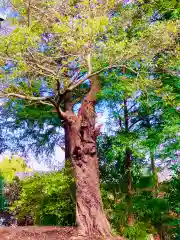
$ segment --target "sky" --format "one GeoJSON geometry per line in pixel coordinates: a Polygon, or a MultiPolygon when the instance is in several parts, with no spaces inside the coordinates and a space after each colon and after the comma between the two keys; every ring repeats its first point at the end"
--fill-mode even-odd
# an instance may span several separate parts
{"type": "Polygon", "coordinates": [[[8,0],[0,0],[0,8],[2,8],[8,6],[10,1],[8,0]]]}
{"type": "MultiPolygon", "coordinates": [[[[45,165],[46,159],[45,159],[41,162],[37,161],[32,155],[30,158],[30,160],[28,160],[28,166],[36,171],[50,171],[54,169],[54,166],[59,166],[60,168],[64,166],[64,160],[65,156],[64,152],[60,147],[56,147],[52,165],[50,166],[52,167],[48,167],[46,163],[45,165]]],[[[5,156],[11,156],[11,152],[7,151],[5,153],[0,155],[0,161],[2,161],[5,156]]]]}
{"type": "MultiPolygon", "coordinates": [[[[51,170],[43,163],[39,163],[34,159],[32,159],[31,162],[28,163],[28,166],[36,171],[46,171],[51,170]]],[[[0,161],[2,161],[4,157],[9,156],[7,157],[11,157],[11,153],[7,151],[8,152],[4,152],[6,153],[0,155],[0,161]]]]}
{"type": "MultiPolygon", "coordinates": [[[[64,151],[58,146],[56,146],[55,149],[55,154],[54,152],[52,167],[48,167],[45,163],[46,161],[45,157],[44,160],[42,162],[38,162],[34,156],[30,156],[30,161],[28,161],[29,167],[30,167],[36,171],[48,171],[52,170],[55,166],[61,167],[60,168],[64,166],[64,162],[65,156],[64,151]]],[[[103,124],[101,130],[101,132],[104,132],[105,130],[105,124],[107,120],[107,113],[106,111],[103,115],[102,113],[97,114],[97,118],[96,120],[97,124],[103,124]]],[[[11,152],[7,151],[4,154],[0,155],[0,161],[2,161],[3,157],[6,156],[11,156],[11,152]]]]}

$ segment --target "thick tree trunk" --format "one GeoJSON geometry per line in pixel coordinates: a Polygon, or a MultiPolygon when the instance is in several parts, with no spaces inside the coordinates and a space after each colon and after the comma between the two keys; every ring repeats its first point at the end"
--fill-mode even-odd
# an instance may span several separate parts
{"type": "Polygon", "coordinates": [[[76,217],[77,223],[83,233],[86,234],[91,235],[97,231],[98,234],[106,236],[111,236],[110,226],[107,220],[103,210],[101,196],[100,191],[97,156],[95,153],[95,148],[91,148],[90,143],[86,142],[83,147],[83,151],[84,150],[88,152],[84,156],[77,158],[74,155],[73,160],[73,164],[75,172],[76,178],[76,204],[77,202],[76,211],[76,217]]]}
{"type": "Polygon", "coordinates": [[[99,133],[99,129],[95,127],[95,113],[94,108],[96,100],[96,94],[99,89],[97,79],[94,77],[91,81],[91,89],[82,103],[77,116],[70,109],[65,112],[66,116],[66,131],[68,142],[69,149],[75,176],[76,180],[76,218],[77,224],[82,235],[90,236],[95,233],[97,233],[106,237],[111,236],[111,231],[110,226],[103,210],[100,188],[99,177],[98,160],[96,146],[96,138],[99,133]]]}

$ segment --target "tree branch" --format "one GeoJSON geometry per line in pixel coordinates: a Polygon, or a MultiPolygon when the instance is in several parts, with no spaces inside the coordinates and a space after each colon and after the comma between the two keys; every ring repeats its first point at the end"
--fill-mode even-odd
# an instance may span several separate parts
{"type": "Polygon", "coordinates": [[[50,101],[50,98],[48,97],[37,97],[24,95],[15,93],[2,93],[4,94],[0,94],[0,98],[5,98],[14,97],[27,100],[32,101],[50,101]]]}
{"type": "Polygon", "coordinates": [[[31,0],[28,0],[27,15],[28,13],[28,27],[30,27],[31,23],[31,0]]]}
{"type": "Polygon", "coordinates": [[[0,59],[8,61],[19,62],[17,60],[9,57],[5,57],[0,55],[0,59]]]}
{"type": "Polygon", "coordinates": [[[139,122],[143,120],[141,118],[139,119],[130,125],[129,130],[135,125],[139,122]]]}
{"type": "Polygon", "coordinates": [[[138,74],[138,72],[136,72],[136,71],[132,69],[127,67],[125,66],[127,65],[113,65],[111,66],[110,66],[103,68],[102,69],[91,74],[89,74],[85,77],[83,78],[78,82],[66,89],[65,92],[71,91],[80,85],[85,81],[88,79],[92,78],[92,77],[97,75],[103,72],[104,71],[109,70],[114,68],[123,67],[121,68],[126,67],[126,70],[127,69],[136,74],[138,74]]]}
{"type": "Polygon", "coordinates": [[[47,77],[53,77],[51,76],[53,75],[42,72],[38,71],[37,69],[32,66],[32,68],[35,72],[36,76],[40,76],[39,75],[47,77]]]}
{"type": "Polygon", "coordinates": [[[49,100],[55,108],[60,118],[66,119],[67,117],[65,112],[61,109],[60,105],[56,103],[53,99],[49,99],[49,100]]]}
{"type": "Polygon", "coordinates": [[[39,101],[41,104],[50,106],[54,106],[52,103],[43,101],[39,101]]]}
{"type": "Polygon", "coordinates": [[[46,67],[44,67],[41,65],[37,63],[35,63],[38,68],[40,68],[40,69],[50,73],[55,76],[57,76],[57,73],[56,73],[52,70],[46,67]]]}
{"type": "Polygon", "coordinates": [[[87,58],[88,68],[88,74],[91,74],[92,72],[92,67],[91,58],[91,54],[88,54],[87,58]]]}
{"type": "Polygon", "coordinates": [[[46,105],[53,106],[55,107],[58,114],[60,118],[66,119],[65,118],[67,117],[65,113],[52,98],[48,97],[38,97],[26,96],[21,94],[11,93],[2,93],[4,94],[0,94],[0,98],[5,98],[14,97],[26,100],[33,101],[39,101],[39,103],[46,105]]]}
{"type": "Polygon", "coordinates": [[[35,62],[34,63],[37,67],[46,72],[48,72],[53,75],[56,76],[58,75],[52,70],[39,64],[36,59],[32,52],[28,49],[27,50],[31,56],[32,58],[35,62]]]}
{"type": "MultiPolygon", "coordinates": [[[[137,103],[136,101],[128,110],[129,111],[134,107],[138,104],[137,103]]],[[[133,99],[136,100],[138,98],[133,99]]]]}

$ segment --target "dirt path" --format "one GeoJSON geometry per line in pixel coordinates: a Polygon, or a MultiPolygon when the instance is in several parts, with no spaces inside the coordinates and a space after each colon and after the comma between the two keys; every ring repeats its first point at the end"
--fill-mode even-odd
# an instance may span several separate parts
{"type": "Polygon", "coordinates": [[[56,227],[19,227],[15,228],[7,227],[3,227],[5,228],[0,228],[0,240],[45,240],[56,240],[54,239],[67,240],[71,238],[71,237],[76,235],[76,229],[71,227],[62,227],[64,228],[56,227]]]}
{"type": "MultiPolygon", "coordinates": [[[[14,228],[10,227],[0,227],[0,240],[69,240],[73,237],[77,237],[77,229],[72,227],[39,227],[34,226],[30,227],[18,227],[14,228]]],[[[84,240],[100,240],[100,238],[94,237],[90,239],[85,238],[84,240]]],[[[114,238],[110,240],[123,240],[123,238],[114,238]]]]}

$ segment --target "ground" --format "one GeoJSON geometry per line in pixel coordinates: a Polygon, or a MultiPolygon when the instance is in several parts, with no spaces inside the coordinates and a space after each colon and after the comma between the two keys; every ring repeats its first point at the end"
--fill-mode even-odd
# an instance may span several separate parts
{"type": "MultiPolygon", "coordinates": [[[[69,240],[73,237],[77,237],[77,229],[72,227],[37,227],[33,226],[31,227],[18,227],[14,228],[10,227],[1,227],[0,230],[0,240],[69,240]]],[[[84,240],[101,240],[95,236],[94,236],[93,238],[89,239],[85,238],[84,240]]],[[[123,240],[123,238],[114,238],[110,240],[123,240]]]]}

